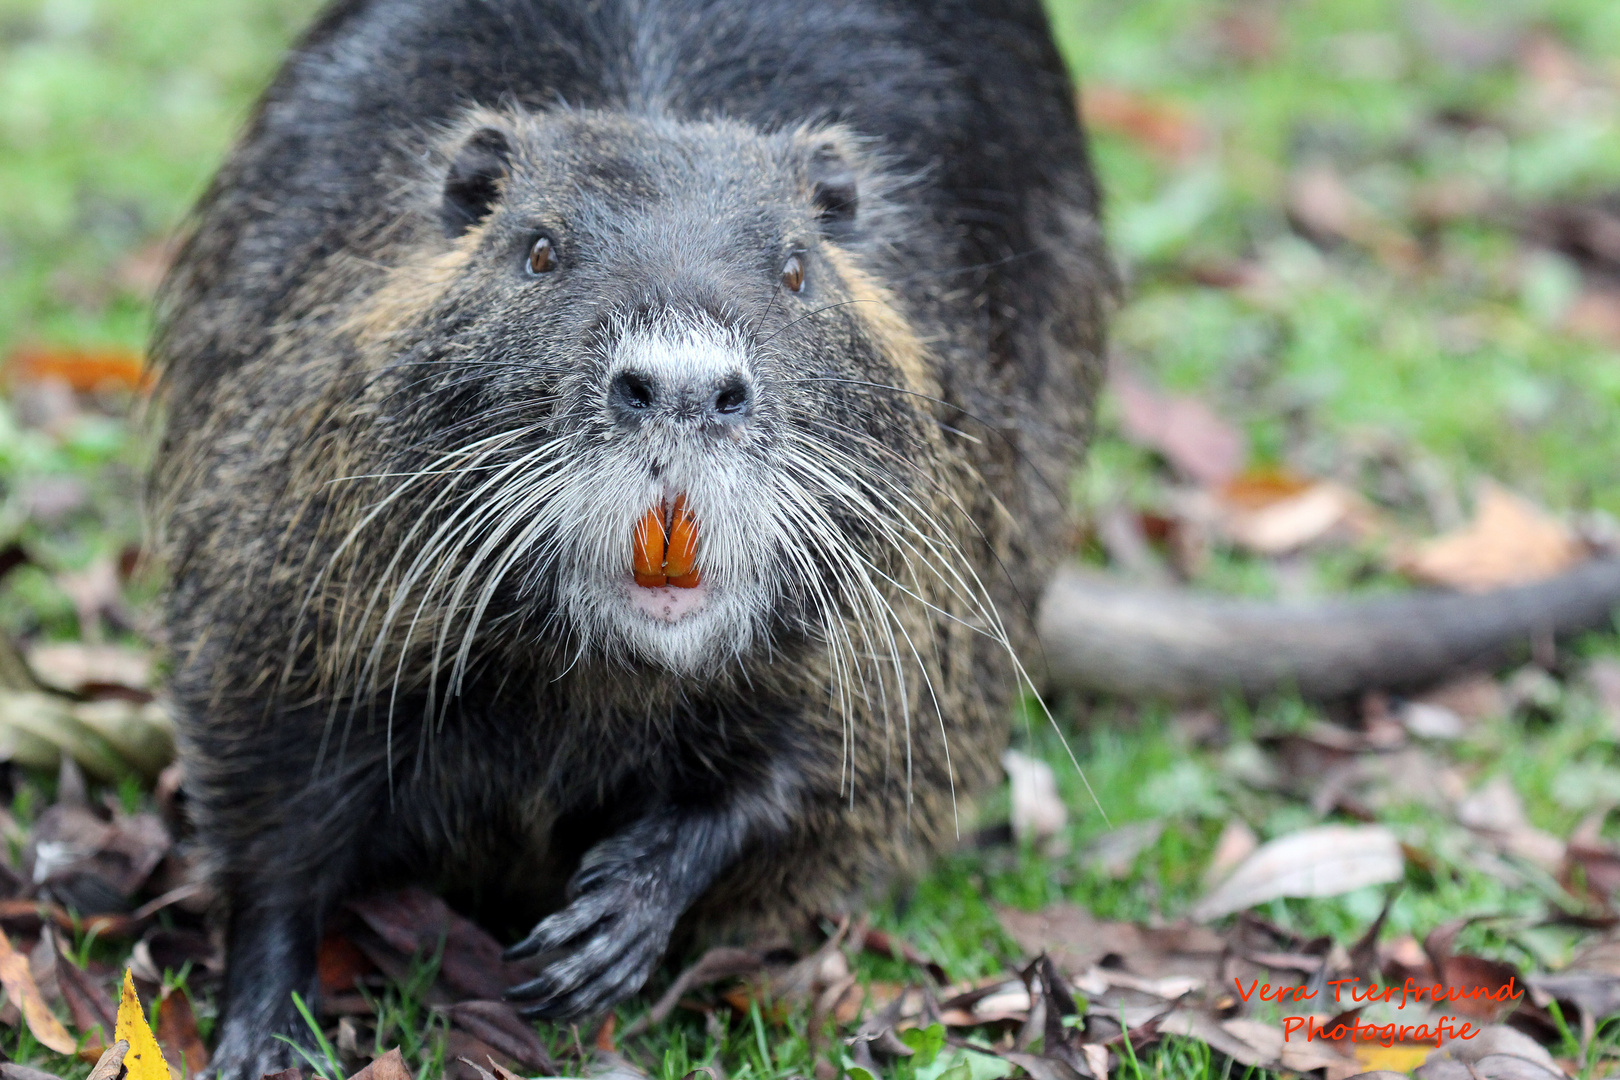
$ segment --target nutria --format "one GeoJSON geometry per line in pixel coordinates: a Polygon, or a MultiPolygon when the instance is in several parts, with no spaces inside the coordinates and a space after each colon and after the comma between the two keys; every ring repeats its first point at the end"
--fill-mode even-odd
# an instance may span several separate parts
{"type": "Polygon", "coordinates": [[[314,997],[322,927],[344,898],[412,881],[438,887],[494,925],[538,925],[513,948],[536,972],[509,995],[532,1016],[585,1017],[638,991],[675,936],[742,934],[839,909],[953,836],[1000,753],[1035,598],[1069,538],[1064,494],[1096,387],[1108,282],[1095,187],[1069,81],[1037,0],[337,0],[295,49],[200,205],[162,296],[155,347],[163,418],[152,502],[172,583],[164,607],[187,785],[208,867],[228,909],[228,970],[216,1062],[223,1076],[256,1077],[291,1061],[283,1036],[306,1037],[291,995],[314,997]]]}

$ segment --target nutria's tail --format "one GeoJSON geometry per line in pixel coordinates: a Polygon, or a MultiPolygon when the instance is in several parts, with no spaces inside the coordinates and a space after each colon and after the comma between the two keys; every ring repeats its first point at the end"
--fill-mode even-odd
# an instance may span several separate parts
{"type": "Polygon", "coordinates": [[[1252,601],[1129,584],[1077,568],[1061,569],[1045,595],[1038,620],[1046,670],[1053,685],[1144,698],[1205,701],[1230,692],[1253,698],[1280,691],[1318,700],[1342,697],[1371,689],[1412,689],[1437,682],[1449,674],[1501,661],[1532,642],[1608,626],[1620,603],[1620,558],[1601,558],[1542,582],[1477,594],[1422,592],[1363,599],[1286,603],[1252,601]]]}

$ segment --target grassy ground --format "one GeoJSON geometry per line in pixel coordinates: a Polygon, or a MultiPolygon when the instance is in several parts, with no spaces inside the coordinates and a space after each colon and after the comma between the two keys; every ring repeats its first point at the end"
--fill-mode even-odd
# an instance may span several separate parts
{"type": "MultiPolygon", "coordinates": [[[[1492,477],[1564,514],[1620,511],[1620,345],[1570,330],[1584,285],[1574,262],[1523,242],[1521,224],[1536,209],[1620,186],[1620,7],[1611,0],[1515,0],[1487,5],[1357,0],[1224,4],[1204,0],[1054,0],[1059,41],[1084,82],[1149,110],[1155,122],[1101,116],[1095,146],[1128,295],[1114,328],[1118,359],[1162,386],[1201,398],[1242,428],[1254,463],[1347,479],[1418,536],[1455,525],[1478,478],[1492,477]],[[1360,235],[1325,239],[1302,225],[1292,185],[1313,165],[1329,167],[1362,207],[1360,235]],[[1223,287],[1234,273],[1262,286],[1223,287]]],[[[24,344],[141,348],[154,252],[204,184],[288,39],[315,9],[312,0],[0,0],[0,356],[24,344]]],[[[1220,710],[1226,734],[1210,743],[1183,714],[1121,703],[1068,701],[1056,709],[1109,821],[1104,823],[1044,719],[1023,728],[1025,748],[1055,764],[1071,815],[1066,856],[1042,856],[1033,848],[967,848],[874,918],[940,960],[958,980],[992,973],[1021,959],[990,905],[1032,908],[1066,898],[1113,919],[1173,919],[1203,892],[1202,874],[1225,824],[1240,817],[1264,840],[1321,820],[1305,792],[1255,784],[1253,763],[1269,754],[1257,740],[1304,729],[1316,715],[1296,702],[1220,710]],[[1117,877],[1082,854],[1109,829],[1144,820],[1167,826],[1117,877]]],[[[18,638],[75,638],[84,630],[62,577],[139,541],[130,490],[138,452],[117,409],[87,411],[49,431],[0,401],[0,541],[23,540],[37,564],[9,576],[0,595],[0,626],[18,638]],[[88,496],[64,518],[37,513],[38,493],[82,484],[88,496]]],[[[1616,723],[1578,678],[1581,658],[1617,652],[1613,637],[1593,636],[1555,666],[1554,678],[1479,721],[1435,758],[1471,789],[1506,775],[1535,827],[1562,838],[1589,812],[1620,801],[1616,723]]],[[[1567,962],[1579,933],[1530,923],[1569,896],[1547,874],[1494,874],[1468,853],[1457,824],[1409,789],[1384,790],[1376,815],[1424,857],[1393,906],[1384,935],[1418,934],[1456,915],[1504,913],[1524,919],[1466,929],[1466,947],[1537,969],[1567,962]]],[[[670,1020],[643,1047],[669,1080],[717,1058],[732,1077],[809,1074],[802,1019],[768,1026],[756,1015],[717,1037],[696,1020],[670,1020]]],[[[1266,595],[1397,584],[1372,548],[1349,546],[1304,559],[1265,560],[1218,546],[1194,575],[1206,586],[1266,595]]],[[[1165,511],[1175,487],[1157,457],[1118,434],[1115,406],[1105,401],[1103,433],[1076,488],[1085,507],[1165,511]]],[[[1382,890],[1361,890],[1328,901],[1275,901],[1264,914],[1282,926],[1352,941],[1379,912],[1382,890]]],[[[1205,1075],[1208,1055],[1178,1044],[1138,1068],[1156,1075],[1205,1075]]],[[[0,1046],[20,1059],[66,1066],[0,1031],[0,1046]]],[[[899,978],[896,964],[863,960],[863,978],[899,978]]],[[[986,821],[1005,814],[1005,795],[988,800],[986,821]]]]}

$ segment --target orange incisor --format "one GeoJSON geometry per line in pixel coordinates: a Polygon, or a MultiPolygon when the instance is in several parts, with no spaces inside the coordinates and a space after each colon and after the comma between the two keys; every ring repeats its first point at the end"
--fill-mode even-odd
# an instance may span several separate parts
{"type": "Polygon", "coordinates": [[[696,564],[698,532],[696,520],[686,507],[684,495],[676,497],[672,509],[662,505],[647,509],[636,525],[633,548],[633,577],[638,586],[653,588],[668,585],[683,588],[693,588],[700,584],[700,574],[696,564]]]}

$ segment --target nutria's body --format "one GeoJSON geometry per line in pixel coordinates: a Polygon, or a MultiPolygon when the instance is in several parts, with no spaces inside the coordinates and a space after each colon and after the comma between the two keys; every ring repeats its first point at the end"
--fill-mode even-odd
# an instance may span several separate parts
{"type": "Polygon", "coordinates": [[[338,0],[289,61],[206,198],[166,291],[157,348],[167,422],[154,485],[173,582],[167,610],[187,775],[205,848],[230,909],[230,970],[218,1062],[226,1075],[257,1076],[286,1058],[274,1034],[301,1030],[289,992],[312,993],[320,919],[346,896],[417,880],[453,892],[494,918],[551,915],[527,942],[539,975],[514,998],[547,1016],[595,1012],[639,988],[677,925],[735,931],[831,908],[887,871],[911,868],[954,829],[956,802],[990,777],[1000,748],[1030,606],[1066,537],[1062,501],[1098,369],[1104,277],[1093,184],[1066,77],[1035,0],[602,0],[338,0]],[[701,527],[698,588],[642,588],[630,579],[635,522],[680,495],[701,527]]]}

